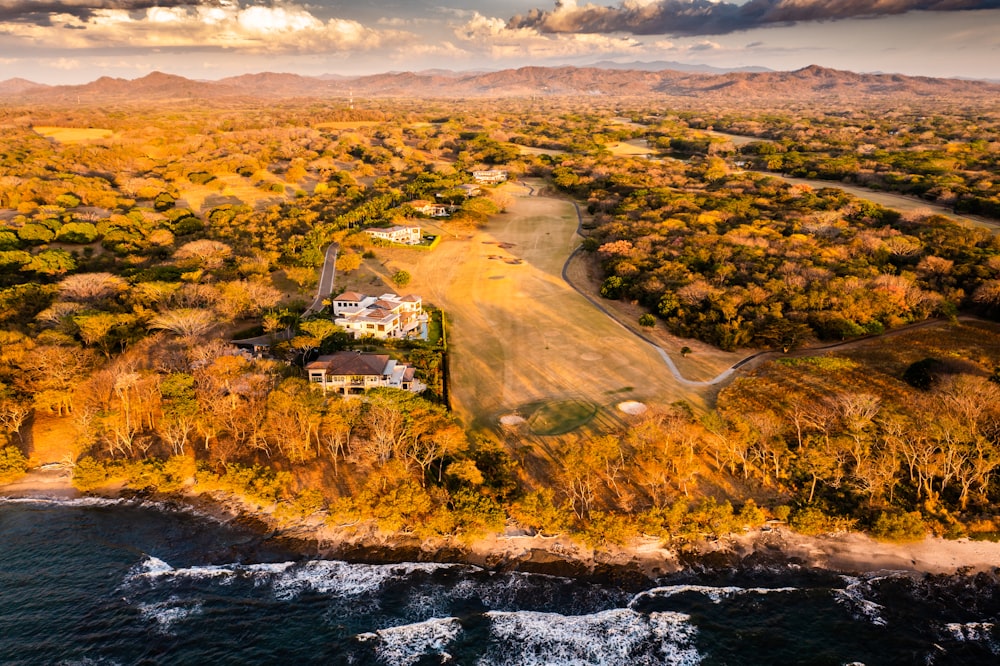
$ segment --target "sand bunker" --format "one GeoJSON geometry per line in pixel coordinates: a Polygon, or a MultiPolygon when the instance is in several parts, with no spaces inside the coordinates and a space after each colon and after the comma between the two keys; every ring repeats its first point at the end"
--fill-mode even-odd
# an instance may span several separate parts
{"type": "Polygon", "coordinates": [[[499,421],[503,425],[511,426],[520,424],[525,422],[524,418],[516,414],[507,414],[500,417],[499,421]]]}
{"type": "Polygon", "coordinates": [[[625,401],[617,404],[617,409],[627,414],[634,415],[639,415],[647,411],[647,406],[641,402],[633,401],[625,401]]]}

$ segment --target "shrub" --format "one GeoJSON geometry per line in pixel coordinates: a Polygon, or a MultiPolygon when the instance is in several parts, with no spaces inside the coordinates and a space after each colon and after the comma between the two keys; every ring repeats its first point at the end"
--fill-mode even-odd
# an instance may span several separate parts
{"type": "Polygon", "coordinates": [[[805,507],[795,512],[789,521],[792,528],[804,535],[811,536],[843,530],[849,528],[852,521],[842,518],[828,515],[817,507],[805,507]]]}
{"type": "Polygon", "coordinates": [[[91,491],[101,487],[105,487],[124,480],[126,475],[123,463],[115,461],[101,462],[89,457],[85,457],[77,462],[73,470],[72,481],[73,486],[83,492],[91,491]]]}
{"type": "Polygon", "coordinates": [[[27,460],[19,449],[14,446],[8,446],[0,450],[0,484],[11,483],[24,475],[27,470],[27,460]]]}
{"type": "Polygon", "coordinates": [[[99,234],[95,225],[88,222],[70,222],[61,227],[55,239],[61,242],[79,244],[87,244],[96,240],[99,234]]]}
{"type": "Polygon", "coordinates": [[[656,323],[655,317],[652,314],[646,313],[639,317],[638,322],[641,326],[646,327],[654,327],[656,323]]]}
{"type": "Polygon", "coordinates": [[[594,512],[584,526],[582,537],[587,544],[593,547],[612,545],[623,545],[637,535],[636,528],[629,520],[627,516],[606,512],[594,512]]]}
{"type": "Polygon", "coordinates": [[[314,489],[307,489],[298,493],[292,501],[286,504],[281,504],[275,512],[275,517],[284,521],[292,521],[305,519],[323,510],[325,505],[325,500],[322,493],[318,490],[314,489]]]}
{"type": "Polygon", "coordinates": [[[920,513],[915,511],[903,513],[889,513],[883,512],[879,514],[871,530],[872,536],[881,540],[897,542],[909,542],[922,540],[926,536],[927,528],[920,513]]]}
{"type": "Polygon", "coordinates": [[[410,273],[404,270],[400,270],[393,273],[392,279],[393,283],[398,287],[402,288],[409,284],[411,280],[411,276],[410,273]]]}

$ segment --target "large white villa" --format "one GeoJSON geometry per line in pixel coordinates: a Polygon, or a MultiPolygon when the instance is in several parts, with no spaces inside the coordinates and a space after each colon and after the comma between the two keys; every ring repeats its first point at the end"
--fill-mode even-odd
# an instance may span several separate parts
{"type": "Polygon", "coordinates": [[[508,173],[506,170],[498,169],[491,169],[487,170],[481,170],[473,171],[472,174],[475,181],[482,184],[496,184],[504,182],[508,179],[508,173]]]}
{"type": "Polygon", "coordinates": [[[380,387],[396,388],[413,392],[420,392],[428,387],[414,378],[415,370],[412,366],[397,361],[384,354],[368,354],[357,352],[346,351],[322,356],[306,366],[310,383],[313,387],[320,388],[325,392],[336,391],[345,395],[363,393],[370,389],[380,387]]]}
{"type": "Polygon", "coordinates": [[[366,229],[365,232],[374,238],[384,240],[393,243],[412,245],[419,244],[422,238],[421,227],[413,225],[398,225],[388,228],[374,228],[366,229]]]}
{"type": "Polygon", "coordinates": [[[355,338],[372,336],[380,339],[409,337],[421,337],[428,321],[428,315],[422,311],[422,297],[413,294],[402,296],[390,293],[379,296],[370,296],[356,292],[348,291],[336,296],[332,301],[334,317],[334,323],[348,331],[355,338]]]}

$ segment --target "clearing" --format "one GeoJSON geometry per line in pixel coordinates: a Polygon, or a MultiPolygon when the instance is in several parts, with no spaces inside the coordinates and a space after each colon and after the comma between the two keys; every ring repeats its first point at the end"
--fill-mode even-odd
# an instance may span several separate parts
{"type": "Polygon", "coordinates": [[[73,144],[105,139],[114,135],[114,131],[110,129],[96,128],[79,128],[47,126],[37,126],[32,129],[39,134],[62,144],[73,144]]]}
{"type": "MultiPolygon", "coordinates": [[[[507,184],[511,200],[508,212],[494,216],[481,230],[451,229],[445,221],[443,242],[432,253],[396,248],[377,249],[376,274],[387,276],[402,268],[414,277],[404,291],[421,294],[426,302],[442,307],[449,318],[450,390],[454,411],[469,425],[496,427],[501,416],[515,414],[529,420],[546,403],[595,406],[597,425],[619,423],[624,414],[614,406],[625,399],[660,405],[683,399],[704,408],[704,397],[675,381],[655,350],[598,309],[564,281],[561,275],[564,263],[581,239],[576,233],[578,221],[573,203],[561,199],[529,195],[530,187],[507,184]]],[[[557,424],[540,426],[538,434],[563,431],[557,424]]]]}

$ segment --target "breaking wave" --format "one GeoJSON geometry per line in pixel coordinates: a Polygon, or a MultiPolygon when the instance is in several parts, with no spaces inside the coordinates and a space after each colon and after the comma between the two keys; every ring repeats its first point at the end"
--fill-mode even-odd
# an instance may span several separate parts
{"type": "Polygon", "coordinates": [[[177,623],[202,612],[202,603],[198,601],[183,600],[176,597],[161,602],[138,604],[137,609],[142,618],[156,623],[158,630],[162,633],[169,633],[172,626],[177,623]]]}
{"type": "Polygon", "coordinates": [[[682,594],[690,593],[703,595],[716,604],[720,603],[724,600],[740,595],[749,594],[763,594],[797,592],[800,588],[794,587],[787,587],[773,588],[759,587],[747,588],[731,586],[717,587],[703,585],[684,584],[678,585],[659,587],[644,591],[638,594],[629,605],[630,609],[640,601],[657,598],[667,598],[682,594]]]}
{"type": "Polygon", "coordinates": [[[490,645],[478,663],[493,665],[516,664],[530,666],[574,666],[588,664],[628,664],[635,666],[650,664],[692,665],[701,663],[702,657],[692,645],[696,631],[689,621],[691,616],[673,612],[638,613],[629,609],[618,608],[584,616],[568,616],[552,613],[491,611],[485,614],[492,621],[490,645]]]}
{"type": "Polygon", "coordinates": [[[419,662],[422,657],[429,655],[441,655],[449,658],[446,649],[462,632],[462,627],[458,618],[432,618],[422,622],[382,629],[372,632],[360,634],[356,637],[361,643],[374,644],[374,655],[384,663],[396,666],[407,666],[419,662]]]}

